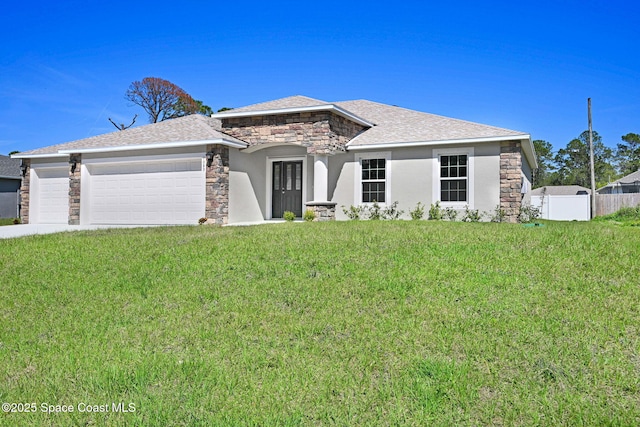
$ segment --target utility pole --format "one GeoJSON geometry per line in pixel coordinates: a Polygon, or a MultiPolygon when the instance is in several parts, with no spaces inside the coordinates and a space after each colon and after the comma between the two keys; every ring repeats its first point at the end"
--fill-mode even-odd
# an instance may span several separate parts
{"type": "Polygon", "coordinates": [[[591,98],[588,98],[588,121],[589,139],[590,161],[591,188],[591,219],[595,218],[596,214],[596,187],[595,182],[594,159],[593,139],[592,132],[592,125],[591,102],[591,98]]]}

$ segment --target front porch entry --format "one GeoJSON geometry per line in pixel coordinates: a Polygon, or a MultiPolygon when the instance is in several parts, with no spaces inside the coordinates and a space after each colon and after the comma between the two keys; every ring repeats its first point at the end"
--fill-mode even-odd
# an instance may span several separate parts
{"type": "Polygon", "coordinates": [[[291,211],[298,217],[302,217],[303,193],[303,161],[294,160],[272,161],[272,181],[271,190],[272,208],[271,218],[282,218],[285,211],[291,211]]]}

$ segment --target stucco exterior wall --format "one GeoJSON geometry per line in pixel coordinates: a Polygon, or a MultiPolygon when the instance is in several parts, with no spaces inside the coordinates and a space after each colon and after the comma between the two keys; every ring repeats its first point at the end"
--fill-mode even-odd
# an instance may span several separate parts
{"type": "Polygon", "coordinates": [[[474,208],[482,212],[486,212],[493,213],[496,207],[500,205],[500,143],[494,143],[492,144],[480,144],[474,145],[474,155],[475,159],[474,172],[474,208]]]}
{"type": "Polygon", "coordinates": [[[343,220],[347,219],[342,210],[342,206],[348,207],[354,203],[355,175],[355,164],[353,151],[340,155],[329,157],[328,184],[328,199],[336,204],[335,211],[337,220],[343,220]]]}
{"type": "MultiPolygon", "coordinates": [[[[402,148],[390,150],[388,189],[389,203],[398,202],[398,208],[405,211],[402,218],[409,219],[411,210],[420,202],[427,208],[439,198],[439,194],[434,194],[433,175],[437,175],[438,159],[433,150],[452,148],[448,146],[436,146],[431,147],[402,148]]],[[[469,208],[492,213],[500,203],[500,142],[465,146],[460,148],[473,148],[474,171],[472,181],[474,196],[473,205],[469,208]]],[[[330,188],[329,199],[337,203],[336,219],[342,220],[347,219],[342,210],[342,206],[361,205],[360,201],[356,199],[357,187],[361,181],[356,175],[357,153],[367,153],[358,151],[330,158],[329,167],[330,188]]],[[[463,211],[464,207],[457,210],[463,211]]]]}
{"type": "Polygon", "coordinates": [[[269,159],[276,161],[290,159],[304,159],[303,166],[303,174],[305,187],[303,193],[303,202],[310,201],[313,195],[313,156],[308,155],[305,147],[292,145],[272,147],[248,153],[235,149],[230,150],[229,224],[262,221],[271,217],[270,193],[271,189],[270,167],[269,159]]]}

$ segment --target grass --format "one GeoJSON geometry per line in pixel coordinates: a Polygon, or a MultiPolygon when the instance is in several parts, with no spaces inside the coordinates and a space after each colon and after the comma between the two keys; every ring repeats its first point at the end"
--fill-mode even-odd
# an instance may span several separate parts
{"type": "Polygon", "coordinates": [[[13,225],[14,225],[15,218],[0,218],[0,226],[13,225]]]}
{"type": "Polygon", "coordinates": [[[28,237],[0,241],[2,292],[0,300],[0,401],[36,403],[36,413],[0,413],[0,425],[212,425],[283,426],[306,425],[543,425],[640,425],[640,228],[613,226],[607,223],[548,223],[545,227],[527,228],[513,224],[427,222],[423,221],[362,222],[290,223],[252,227],[186,227],[104,230],[28,237]],[[74,406],[74,413],[43,413],[41,404],[74,406]],[[107,405],[109,413],[78,412],[78,404],[107,405]],[[117,412],[109,405],[122,402],[126,409],[131,402],[136,412],[117,412]]]}
{"type": "Polygon", "coordinates": [[[640,226],[640,205],[635,207],[623,207],[618,211],[614,213],[608,215],[596,217],[593,221],[602,222],[611,222],[617,224],[628,226],[640,226]]]}

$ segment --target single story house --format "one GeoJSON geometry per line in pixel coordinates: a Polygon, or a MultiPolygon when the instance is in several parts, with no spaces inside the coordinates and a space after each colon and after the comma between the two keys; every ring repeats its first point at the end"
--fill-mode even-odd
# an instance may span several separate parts
{"type": "Polygon", "coordinates": [[[282,217],[285,211],[293,211],[298,217],[311,208],[319,219],[346,219],[342,206],[397,202],[405,217],[420,202],[427,206],[438,201],[444,207],[493,211],[499,206],[506,212],[508,220],[515,222],[521,203],[528,201],[532,170],[537,167],[530,134],[416,111],[366,100],[327,102],[302,96],[294,96],[217,113],[210,116],[192,115],[25,152],[13,156],[22,159],[26,169],[22,184],[23,223],[109,224],[196,224],[203,217],[216,224],[253,223],[282,217]]]}
{"type": "Polygon", "coordinates": [[[0,155],[0,218],[17,218],[19,215],[19,192],[21,184],[20,164],[20,160],[11,158],[7,156],[0,155]]]}
{"type": "Polygon", "coordinates": [[[640,193],[640,169],[615,181],[597,190],[597,194],[621,194],[640,193]]]}

